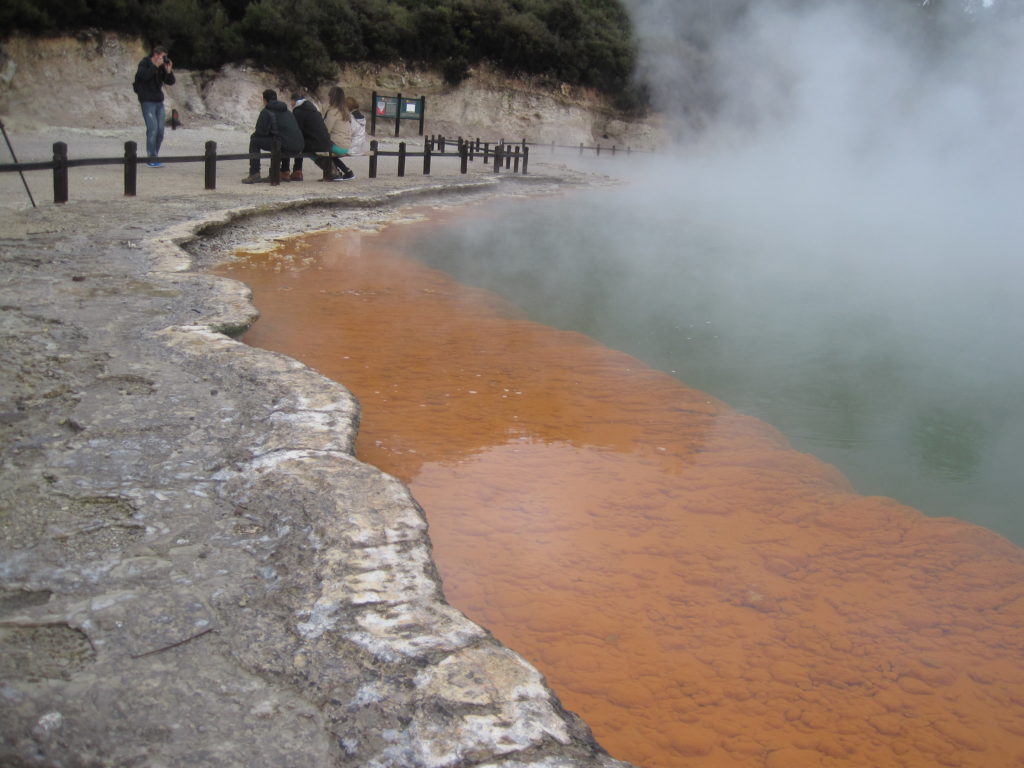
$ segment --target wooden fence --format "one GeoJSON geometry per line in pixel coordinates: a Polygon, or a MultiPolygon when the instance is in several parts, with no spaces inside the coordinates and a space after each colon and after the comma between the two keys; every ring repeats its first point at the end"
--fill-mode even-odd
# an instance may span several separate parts
{"type": "MultiPolygon", "coordinates": [[[[468,173],[468,164],[479,159],[498,173],[503,169],[527,175],[531,148],[569,149],[580,153],[593,151],[595,155],[639,152],[628,147],[623,150],[613,146],[602,148],[599,144],[593,147],[533,143],[525,140],[511,144],[502,139],[493,142],[458,138],[454,140],[439,136],[429,136],[424,140],[422,152],[410,152],[405,142],[398,143],[397,150],[383,150],[377,140],[370,142],[368,178],[378,178],[378,157],[397,157],[397,176],[404,177],[408,158],[422,158],[422,173],[429,176],[432,163],[439,157],[446,161],[456,159],[460,161],[460,174],[468,173]]],[[[0,164],[0,173],[51,170],[53,175],[53,200],[57,205],[69,200],[69,168],[108,165],[123,165],[124,196],[135,196],[137,188],[137,169],[139,164],[147,162],[148,158],[138,156],[136,142],[127,140],[123,157],[91,158],[70,158],[66,142],[53,143],[53,160],[24,163],[0,164]]],[[[280,185],[280,162],[282,158],[297,156],[282,152],[279,141],[269,153],[252,153],[218,154],[216,141],[207,141],[203,155],[159,157],[160,162],[167,164],[188,163],[203,163],[205,190],[215,190],[217,183],[217,163],[244,160],[256,157],[270,160],[269,184],[280,185]]],[[[302,153],[303,157],[318,158],[314,153],[302,153]]]]}

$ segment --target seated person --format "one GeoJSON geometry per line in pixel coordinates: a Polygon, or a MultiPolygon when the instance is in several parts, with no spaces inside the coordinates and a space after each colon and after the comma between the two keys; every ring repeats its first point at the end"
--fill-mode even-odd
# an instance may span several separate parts
{"type": "MultiPolygon", "coordinates": [[[[292,93],[293,114],[304,137],[304,151],[308,153],[319,153],[330,154],[332,145],[331,138],[322,116],[314,104],[299,93],[292,93]]],[[[302,157],[297,157],[294,161],[293,171],[290,175],[290,181],[302,181],[302,157]]],[[[332,175],[329,158],[315,158],[316,163],[324,172],[325,180],[332,175]]]]}
{"type": "Polygon", "coordinates": [[[351,115],[347,106],[345,92],[341,87],[335,86],[330,89],[328,97],[328,106],[324,114],[324,119],[332,140],[332,152],[335,156],[334,163],[341,176],[334,176],[334,180],[349,180],[355,177],[354,172],[341,160],[341,156],[350,154],[350,145],[352,138],[352,128],[351,115]]]}
{"type": "Polygon", "coordinates": [[[360,110],[358,102],[349,95],[346,99],[346,105],[350,113],[351,134],[352,138],[348,150],[348,156],[365,154],[367,149],[366,126],[366,118],[360,110]]]}
{"type": "MultiPolygon", "coordinates": [[[[256,156],[250,158],[249,175],[241,181],[245,183],[257,183],[261,181],[260,172],[260,159],[257,153],[271,150],[274,138],[280,137],[282,152],[293,154],[303,151],[303,138],[302,133],[292,113],[288,111],[287,105],[277,99],[276,91],[267,88],[263,93],[264,108],[260,112],[255,128],[250,138],[249,153],[256,156]]],[[[282,169],[287,169],[287,160],[282,158],[282,169]]]]}

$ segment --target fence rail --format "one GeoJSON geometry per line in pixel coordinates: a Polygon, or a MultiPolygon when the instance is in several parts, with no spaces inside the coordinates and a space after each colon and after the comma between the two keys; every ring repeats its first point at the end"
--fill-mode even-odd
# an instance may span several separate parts
{"type": "Polygon", "coordinates": [[[613,144],[603,146],[599,143],[593,146],[588,146],[582,143],[578,145],[565,145],[553,143],[530,142],[525,138],[517,142],[509,142],[503,138],[496,140],[484,141],[479,138],[465,140],[461,137],[455,140],[447,139],[443,136],[435,135],[429,135],[425,141],[435,143],[435,149],[439,144],[441,153],[447,143],[461,144],[464,140],[471,142],[478,150],[482,147],[491,145],[518,146],[525,148],[532,147],[538,149],[547,148],[553,153],[555,149],[564,149],[578,151],[581,156],[586,152],[594,152],[598,157],[603,152],[613,154],[653,154],[654,150],[635,149],[627,145],[623,148],[613,144]]]}
{"type": "MultiPolygon", "coordinates": [[[[528,142],[525,138],[518,142],[472,140],[459,137],[454,140],[432,135],[424,140],[422,152],[410,152],[405,142],[401,142],[395,151],[382,149],[377,139],[370,142],[368,178],[378,178],[378,159],[382,157],[397,157],[398,177],[405,176],[408,158],[422,158],[422,174],[429,175],[435,158],[451,159],[459,158],[461,174],[468,173],[468,163],[481,159],[485,165],[491,165],[495,174],[503,168],[526,176],[531,148],[570,149],[580,152],[592,151],[599,156],[603,152],[632,154],[646,150],[621,149],[613,145],[603,148],[599,144],[593,147],[528,142]]],[[[120,157],[72,158],[68,157],[68,145],[64,142],[53,143],[53,160],[22,163],[0,164],[0,173],[51,170],[53,174],[53,201],[57,204],[67,203],[69,196],[68,169],[89,166],[122,165],[124,169],[124,196],[137,195],[137,166],[149,160],[139,156],[136,141],[126,141],[124,155],[120,157]]],[[[217,163],[257,158],[270,160],[269,182],[272,186],[280,184],[280,166],[282,158],[309,157],[315,160],[325,159],[322,153],[284,153],[276,140],[271,152],[218,154],[216,141],[206,141],[204,154],[160,157],[160,162],[166,164],[203,163],[205,190],[215,190],[217,183],[217,163]]]]}

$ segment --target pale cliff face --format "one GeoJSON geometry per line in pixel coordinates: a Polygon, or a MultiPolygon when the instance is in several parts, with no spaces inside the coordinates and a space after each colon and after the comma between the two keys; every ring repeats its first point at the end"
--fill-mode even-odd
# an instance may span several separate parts
{"type": "MultiPolygon", "coordinates": [[[[536,80],[510,79],[486,69],[475,69],[459,87],[447,87],[438,73],[415,71],[402,66],[349,65],[338,72],[338,80],[358,101],[369,118],[372,93],[427,98],[425,133],[456,137],[554,142],[574,146],[580,143],[652,148],[660,143],[660,132],[653,121],[629,121],[616,114],[599,95],[581,88],[543,86],[536,80]]],[[[0,109],[9,123],[25,129],[64,126],[95,130],[122,129],[139,123],[139,106],[130,84],[145,48],[139,39],[109,34],[83,39],[71,37],[41,39],[14,36],[0,46],[0,109]]],[[[261,105],[261,91],[270,86],[287,93],[297,86],[288,78],[253,65],[229,65],[215,73],[176,68],[177,83],[165,89],[167,109],[177,109],[186,124],[223,124],[249,130],[261,105]]],[[[377,127],[380,138],[393,136],[393,122],[377,127]]],[[[411,121],[401,132],[409,138],[417,134],[411,121]]],[[[322,103],[326,99],[327,83],[317,95],[322,103]]]]}

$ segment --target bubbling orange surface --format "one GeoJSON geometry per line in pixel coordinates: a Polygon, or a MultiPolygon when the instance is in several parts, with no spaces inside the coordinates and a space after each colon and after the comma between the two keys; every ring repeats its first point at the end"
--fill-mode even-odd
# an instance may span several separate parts
{"type": "Polygon", "coordinates": [[[889,499],[856,495],[835,468],[791,449],[776,430],[586,337],[532,323],[494,294],[462,286],[402,255],[402,241],[424,223],[372,235],[350,232],[309,235],[272,254],[253,254],[218,272],[249,283],[263,317],[244,338],[251,344],[287,353],[348,386],[363,404],[357,456],[405,480],[425,510],[447,599],[541,669],[566,706],[582,715],[610,754],[649,768],[689,766],[791,768],[810,766],[1024,766],[1024,551],[990,531],[951,519],[930,519],[889,499]]]}

